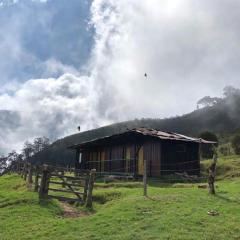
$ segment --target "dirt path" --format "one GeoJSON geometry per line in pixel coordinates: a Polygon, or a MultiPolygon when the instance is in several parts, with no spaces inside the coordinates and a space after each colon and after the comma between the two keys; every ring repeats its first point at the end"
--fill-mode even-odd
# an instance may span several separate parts
{"type": "Polygon", "coordinates": [[[63,217],[70,218],[76,218],[88,216],[88,213],[84,212],[80,212],[75,208],[73,207],[69,204],[64,202],[60,202],[59,204],[63,211],[63,217]]]}

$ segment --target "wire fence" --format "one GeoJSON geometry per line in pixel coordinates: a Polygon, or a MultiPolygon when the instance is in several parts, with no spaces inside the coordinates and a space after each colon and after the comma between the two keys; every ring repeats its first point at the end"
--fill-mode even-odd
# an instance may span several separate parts
{"type": "MultiPolygon", "coordinates": [[[[136,159],[132,158],[128,158],[130,159],[116,159],[100,160],[94,160],[86,161],[86,163],[95,163],[110,162],[121,162],[132,161],[136,161],[136,159]]],[[[193,163],[199,163],[198,159],[193,161],[177,162],[176,163],[164,164],[159,164],[162,166],[172,166],[181,165],[193,163]]]]}
{"type": "MultiPolygon", "coordinates": [[[[207,175],[198,175],[201,171],[199,161],[187,161],[189,162],[184,162],[173,164],[163,165],[159,165],[158,168],[147,169],[148,181],[150,183],[161,183],[166,182],[164,183],[187,182],[203,182],[207,181],[208,177],[207,175]],[[184,166],[188,163],[197,163],[198,167],[187,168],[187,169],[182,168],[178,169],[179,165],[184,166]],[[160,168],[164,166],[167,167],[171,166],[176,168],[172,169],[162,169],[160,168]]],[[[144,175],[138,174],[138,168],[139,166],[135,163],[131,163],[131,169],[133,169],[133,171],[127,171],[126,173],[126,166],[121,167],[112,169],[111,171],[97,171],[96,174],[97,178],[99,179],[103,177],[113,177],[120,178],[122,175],[122,179],[129,177],[134,177],[132,178],[142,182],[143,176],[144,175]]],[[[115,159],[113,160],[104,160],[104,162],[126,161],[126,159],[115,159]]],[[[97,162],[99,161],[95,161],[93,162],[97,162]]],[[[135,162],[135,159],[131,159],[134,160],[135,162]]]]}
{"type": "MultiPolygon", "coordinates": [[[[120,175],[128,175],[126,174],[132,175],[136,175],[136,171],[137,173],[139,167],[137,163],[139,161],[133,158],[128,158],[130,159],[116,159],[94,160],[85,162],[89,165],[95,165],[96,163],[97,172],[95,172],[99,175],[115,175],[113,174],[120,175]],[[114,164],[117,162],[119,164],[114,164]]],[[[178,173],[186,171],[186,172],[190,173],[195,174],[201,171],[200,167],[200,163],[197,159],[193,161],[189,161],[172,163],[155,165],[150,162],[149,166],[147,166],[147,169],[148,175],[153,175],[153,176],[178,173]]]]}

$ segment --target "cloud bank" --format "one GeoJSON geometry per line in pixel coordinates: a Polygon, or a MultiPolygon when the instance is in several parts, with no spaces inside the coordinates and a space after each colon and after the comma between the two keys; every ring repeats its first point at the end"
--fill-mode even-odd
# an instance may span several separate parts
{"type": "MultiPolygon", "coordinates": [[[[89,12],[83,17],[85,25],[81,25],[81,35],[74,36],[74,29],[71,24],[73,20],[73,26],[77,27],[76,19],[61,18],[59,9],[52,10],[57,2],[63,7],[76,4],[76,0],[67,5],[66,1],[50,1],[39,3],[44,10],[42,15],[39,10],[39,21],[51,32],[40,31],[39,36],[43,33],[47,36],[45,45],[40,41],[36,43],[31,39],[34,34],[26,35],[25,29],[30,27],[13,25],[18,37],[12,39],[8,23],[1,34],[0,50],[12,46],[11,56],[17,56],[25,65],[27,57],[38,69],[41,65],[41,70],[32,70],[34,73],[30,80],[12,82],[4,85],[0,92],[0,108],[18,113],[19,117],[15,131],[2,132],[0,144],[2,149],[19,148],[23,141],[32,137],[44,135],[54,139],[75,132],[78,125],[84,130],[121,120],[125,120],[137,117],[165,117],[179,115],[193,110],[198,99],[206,95],[219,96],[224,86],[231,84],[239,87],[239,74],[240,50],[238,46],[238,40],[240,36],[240,3],[236,0],[193,1],[189,0],[180,1],[176,0],[167,1],[149,0],[138,1],[134,0],[94,0],[90,5],[88,1],[89,12]],[[81,48],[77,47],[76,41],[81,41],[80,47],[86,45],[91,48],[87,54],[79,54],[81,48]],[[61,20],[62,27],[48,28],[54,17],[61,20]],[[68,26],[71,30],[69,34],[75,40],[68,45],[68,26]],[[48,4],[53,7],[47,11],[41,4],[48,4]],[[43,54],[49,51],[52,54],[43,54]],[[22,54],[19,58],[18,51],[22,54]],[[145,71],[148,76],[144,77],[145,71]]],[[[22,7],[27,7],[23,0],[22,7]]],[[[77,16],[78,10],[72,15],[77,16]]],[[[5,67],[0,65],[3,72],[5,67]]],[[[31,16],[31,9],[27,8],[31,16]]],[[[11,58],[8,63],[14,62],[11,58]]],[[[35,25],[30,32],[35,30],[35,25]]]]}

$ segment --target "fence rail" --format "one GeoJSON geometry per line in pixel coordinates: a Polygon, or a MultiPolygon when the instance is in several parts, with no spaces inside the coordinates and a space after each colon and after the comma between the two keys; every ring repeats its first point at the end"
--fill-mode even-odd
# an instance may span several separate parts
{"type": "Polygon", "coordinates": [[[73,202],[77,202],[86,205],[86,207],[92,207],[92,193],[95,180],[96,176],[96,169],[89,170],[85,170],[71,169],[70,172],[74,172],[74,176],[66,175],[69,174],[69,168],[58,167],[49,165],[33,165],[30,163],[23,162],[25,163],[18,163],[16,169],[17,173],[27,182],[27,186],[32,189],[39,194],[39,199],[43,200],[51,198],[55,198],[61,201],[73,202]],[[73,195],[70,198],[69,194],[73,195]]]}

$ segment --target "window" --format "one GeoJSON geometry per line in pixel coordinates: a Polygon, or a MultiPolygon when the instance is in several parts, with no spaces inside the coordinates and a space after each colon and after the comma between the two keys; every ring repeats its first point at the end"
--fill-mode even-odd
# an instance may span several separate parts
{"type": "Polygon", "coordinates": [[[180,152],[186,152],[186,146],[182,144],[178,144],[177,146],[177,150],[175,151],[180,152]]]}

